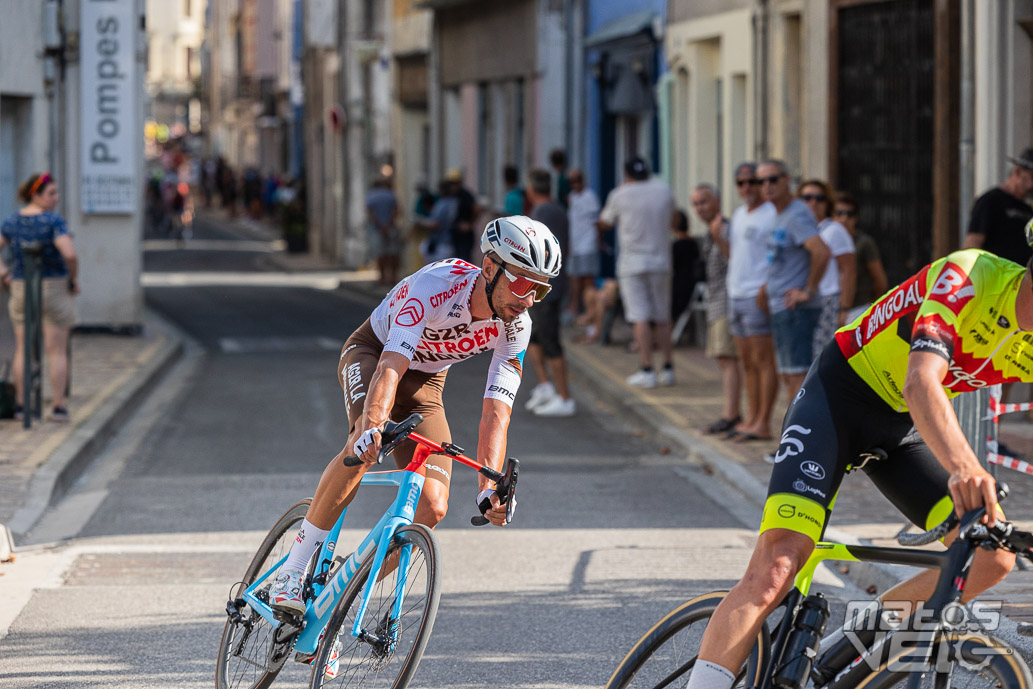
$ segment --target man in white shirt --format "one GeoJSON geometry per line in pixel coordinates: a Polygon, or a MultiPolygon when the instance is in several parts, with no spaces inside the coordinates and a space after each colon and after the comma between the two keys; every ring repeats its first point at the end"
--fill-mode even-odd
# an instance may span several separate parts
{"type": "Polygon", "coordinates": [[[641,369],[627,378],[628,384],[643,387],[674,384],[670,330],[671,266],[670,227],[673,210],[673,197],[669,186],[661,179],[652,177],[648,166],[642,158],[636,157],[626,162],[624,182],[609,193],[597,226],[604,229],[616,226],[618,250],[616,272],[626,319],[632,324],[641,362],[641,369]],[[655,339],[664,360],[664,367],[658,374],[653,368],[654,334],[650,324],[655,324],[655,339]]]}
{"type": "Polygon", "coordinates": [[[731,219],[729,233],[730,254],[726,285],[729,301],[729,327],[737,349],[742,367],[747,409],[746,417],[733,431],[734,439],[740,442],[771,438],[771,416],[778,389],[773,340],[769,315],[757,304],[757,296],[766,279],[767,251],[767,238],[774,226],[776,214],[774,206],[763,199],[754,162],[744,162],[737,167],[735,176],[738,194],[744,203],[735,210],[731,219]]]}
{"type": "Polygon", "coordinates": [[[570,191],[567,198],[570,250],[565,267],[569,276],[570,294],[567,306],[567,310],[572,319],[581,311],[583,298],[593,289],[595,280],[599,273],[598,231],[596,224],[600,210],[599,198],[592,189],[586,186],[583,171],[575,167],[569,174],[570,191]]]}

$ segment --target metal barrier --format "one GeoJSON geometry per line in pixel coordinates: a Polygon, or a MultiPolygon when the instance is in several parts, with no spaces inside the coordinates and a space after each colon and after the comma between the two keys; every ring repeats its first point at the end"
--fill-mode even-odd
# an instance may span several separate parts
{"type": "Polygon", "coordinates": [[[972,392],[961,394],[952,399],[952,403],[965,436],[983,467],[996,477],[996,465],[987,463],[988,439],[997,442],[997,425],[993,423],[993,416],[990,410],[990,399],[992,394],[1000,395],[1000,385],[983,388],[972,392]]]}
{"type": "Polygon", "coordinates": [[[42,418],[42,262],[43,246],[41,242],[21,242],[20,247],[23,258],[25,274],[25,305],[23,389],[23,428],[30,429],[32,416],[38,419],[42,418]]]}

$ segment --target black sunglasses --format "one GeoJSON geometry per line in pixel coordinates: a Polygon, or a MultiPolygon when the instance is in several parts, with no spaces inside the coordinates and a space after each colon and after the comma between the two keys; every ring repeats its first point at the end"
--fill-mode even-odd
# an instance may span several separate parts
{"type": "Polygon", "coordinates": [[[837,209],[834,214],[837,217],[853,217],[858,215],[857,211],[842,209],[837,209]]]}
{"type": "Polygon", "coordinates": [[[784,176],[781,174],[764,177],[759,178],[759,183],[764,184],[776,184],[784,176]]]}
{"type": "Polygon", "coordinates": [[[822,194],[803,194],[800,198],[806,202],[823,202],[827,200],[826,196],[822,194]]]}
{"type": "Polygon", "coordinates": [[[750,178],[748,179],[741,179],[736,181],[736,186],[741,187],[748,185],[753,186],[761,184],[761,180],[754,178],[750,178]]]}

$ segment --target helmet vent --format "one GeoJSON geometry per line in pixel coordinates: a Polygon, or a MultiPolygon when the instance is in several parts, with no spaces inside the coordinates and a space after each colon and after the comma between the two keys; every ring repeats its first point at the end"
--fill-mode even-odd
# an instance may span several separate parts
{"type": "Polygon", "coordinates": [[[533,242],[528,244],[529,251],[531,255],[531,261],[532,261],[531,265],[538,265],[539,261],[536,249],[533,242]]]}

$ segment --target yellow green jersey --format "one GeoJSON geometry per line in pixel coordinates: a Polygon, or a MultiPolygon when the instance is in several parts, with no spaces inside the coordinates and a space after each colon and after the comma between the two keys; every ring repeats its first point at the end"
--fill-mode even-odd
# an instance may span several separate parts
{"type": "Polygon", "coordinates": [[[899,411],[908,410],[902,392],[910,351],[929,351],[944,357],[950,364],[942,384],[949,397],[998,383],[1018,381],[1033,382],[1033,334],[1019,329],[1015,313],[1016,298],[1025,268],[1013,262],[981,250],[971,249],[953,253],[926,266],[919,272],[878,299],[857,319],[837,331],[835,339],[854,371],[893,408],[899,411]]]}

